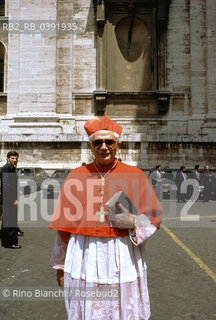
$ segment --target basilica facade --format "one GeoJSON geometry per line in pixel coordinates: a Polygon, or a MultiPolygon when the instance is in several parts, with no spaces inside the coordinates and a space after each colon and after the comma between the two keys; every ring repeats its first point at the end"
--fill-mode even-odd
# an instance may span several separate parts
{"type": "Polygon", "coordinates": [[[84,123],[89,119],[102,116],[104,112],[123,127],[122,147],[118,155],[124,162],[143,168],[150,168],[158,164],[178,169],[181,164],[191,168],[197,163],[215,168],[216,150],[216,15],[216,4],[214,0],[46,0],[5,0],[0,3],[0,167],[4,164],[6,155],[9,150],[17,150],[20,155],[20,166],[40,166],[45,169],[74,168],[82,163],[91,161],[91,154],[88,149],[88,140],[83,128],[84,123]]]}

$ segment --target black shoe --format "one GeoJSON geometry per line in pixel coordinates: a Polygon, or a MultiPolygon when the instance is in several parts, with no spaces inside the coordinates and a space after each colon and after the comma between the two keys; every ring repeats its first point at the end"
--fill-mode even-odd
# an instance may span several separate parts
{"type": "Polygon", "coordinates": [[[24,232],[22,231],[18,231],[17,235],[20,236],[24,236],[24,232]]]}
{"type": "Polygon", "coordinates": [[[5,246],[5,248],[15,249],[19,249],[22,247],[20,245],[16,244],[15,244],[11,246],[5,246]]]}

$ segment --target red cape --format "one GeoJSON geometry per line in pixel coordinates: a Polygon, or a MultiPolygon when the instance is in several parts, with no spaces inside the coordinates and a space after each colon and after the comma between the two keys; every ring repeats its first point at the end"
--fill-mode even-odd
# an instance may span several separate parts
{"type": "MultiPolygon", "coordinates": [[[[104,224],[100,222],[100,217],[96,216],[96,212],[100,211],[101,203],[101,178],[95,168],[93,163],[72,170],[66,179],[61,189],[58,201],[50,222],[49,228],[79,234],[90,235],[102,237],[113,237],[122,236],[128,234],[128,230],[110,227],[108,216],[105,216],[104,224]]],[[[137,209],[139,214],[145,214],[154,225],[159,228],[163,212],[151,183],[144,173],[138,168],[118,162],[116,166],[105,178],[104,197],[104,205],[119,189],[124,191],[137,209]]],[[[104,175],[111,167],[98,167],[99,171],[104,175]]],[[[108,210],[105,205],[106,212],[108,210]]]]}

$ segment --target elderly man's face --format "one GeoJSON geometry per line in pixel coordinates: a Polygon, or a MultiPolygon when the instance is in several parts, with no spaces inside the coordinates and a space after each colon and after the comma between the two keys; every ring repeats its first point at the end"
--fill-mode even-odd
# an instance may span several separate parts
{"type": "Polygon", "coordinates": [[[95,159],[98,163],[103,165],[107,165],[113,162],[115,158],[116,153],[119,149],[121,145],[121,143],[117,141],[112,131],[106,131],[102,130],[104,131],[99,131],[94,134],[94,138],[92,142],[90,144],[91,149],[95,157],[95,159]]]}

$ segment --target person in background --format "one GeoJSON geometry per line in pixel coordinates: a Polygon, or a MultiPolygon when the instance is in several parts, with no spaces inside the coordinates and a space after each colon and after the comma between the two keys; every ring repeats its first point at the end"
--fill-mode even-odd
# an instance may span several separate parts
{"type": "Polygon", "coordinates": [[[212,176],[209,170],[209,166],[207,165],[204,166],[204,170],[201,174],[201,183],[204,187],[203,196],[203,202],[209,202],[210,195],[211,191],[212,181],[212,176]]]}
{"type": "MultiPolygon", "coordinates": [[[[20,229],[18,225],[17,226],[17,235],[20,236],[24,236],[24,232],[20,229]]],[[[15,163],[15,167],[17,170],[18,161],[15,163]]],[[[19,195],[21,196],[23,194],[20,190],[19,195]]]]}
{"type": "Polygon", "coordinates": [[[155,169],[151,174],[151,181],[156,193],[159,200],[161,201],[162,199],[162,178],[161,169],[161,165],[157,165],[155,168],[155,169]]]}
{"type": "Polygon", "coordinates": [[[194,173],[194,177],[200,184],[200,165],[198,164],[195,165],[194,173]]]}
{"type": "Polygon", "coordinates": [[[7,162],[2,168],[0,173],[1,181],[1,201],[3,209],[2,222],[1,242],[3,247],[8,248],[15,249],[19,249],[22,247],[18,243],[18,235],[19,229],[17,225],[17,210],[18,202],[17,181],[17,177],[16,170],[19,154],[15,151],[9,151],[7,154],[7,162]]]}
{"type": "Polygon", "coordinates": [[[186,172],[185,174],[186,170],[185,166],[181,166],[179,171],[177,171],[175,180],[177,188],[177,201],[180,202],[186,202],[186,195],[185,193],[181,193],[181,186],[183,182],[187,179],[186,172]]]}

